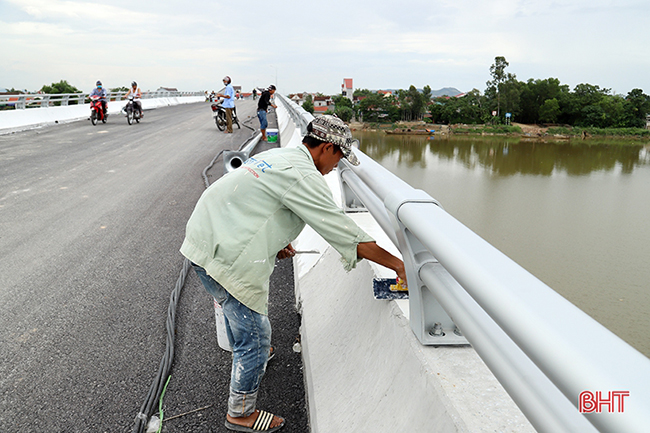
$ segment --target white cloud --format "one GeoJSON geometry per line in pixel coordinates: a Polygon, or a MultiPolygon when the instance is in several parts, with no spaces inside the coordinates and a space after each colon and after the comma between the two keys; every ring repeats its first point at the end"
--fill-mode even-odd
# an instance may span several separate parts
{"type": "Polygon", "coordinates": [[[373,88],[415,85],[456,86],[461,90],[484,89],[495,56],[505,56],[519,79],[556,77],[571,86],[583,81],[626,91],[634,87],[649,89],[650,54],[645,46],[645,22],[650,6],[642,1],[574,0],[546,3],[529,0],[407,0],[400,3],[379,0],[333,1],[326,3],[298,3],[288,0],[278,0],[271,5],[263,0],[245,0],[230,4],[205,0],[156,2],[150,1],[106,0],[100,3],[77,0],[5,0],[0,3],[0,54],[4,63],[0,86],[33,88],[60,79],[58,75],[79,77],[77,83],[94,82],[97,69],[106,74],[104,81],[158,83],[190,90],[214,87],[226,73],[245,87],[268,85],[278,76],[281,92],[310,90],[337,93],[343,77],[354,77],[356,86],[373,88]]]}
{"type": "Polygon", "coordinates": [[[122,8],[103,3],[76,1],[42,0],[8,0],[36,19],[45,20],[66,20],[70,19],[90,22],[94,20],[119,22],[124,21],[131,23],[135,23],[145,21],[154,15],[147,13],[141,13],[128,8],[122,8]]]}

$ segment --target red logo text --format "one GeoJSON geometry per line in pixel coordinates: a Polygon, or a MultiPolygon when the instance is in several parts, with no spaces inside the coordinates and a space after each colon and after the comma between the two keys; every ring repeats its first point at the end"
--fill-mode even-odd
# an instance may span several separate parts
{"type": "Polygon", "coordinates": [[[624,399],[630,395],[630,391],[612,391],[605,393],[600,392],[582,391],[579,396],[579,411],[582,413],[599,413],[603,412],[618,413],[624,412],[624,399]]]}

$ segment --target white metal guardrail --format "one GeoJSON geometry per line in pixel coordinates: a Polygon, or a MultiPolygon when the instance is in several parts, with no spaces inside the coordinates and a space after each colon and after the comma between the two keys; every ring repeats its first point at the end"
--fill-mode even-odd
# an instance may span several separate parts
{"type": "MultiPolygon", "coordinates": [[[[339,169],[346,210],[355,210],[365,207],[400,250],[405,260],[408,278],[411,328],[423,345],[457,344],[459,329],[537,430],[541,432],[591,432],[626,433],[650,431],[650,360],[590,317],[444,211],[436,201],[423,191],[414,189],[357,149],[361,163],[357,168],[342,160],[339,169]]],[[[313,117],[284,96],[278,95],[296,125],[305,133],[307,124],[313,117]]]]}
{"type": "MultiPolygon", "coordinates": [[[[0,95],[0,109],[23,109],[54,106],[63,106],[83,104],[89,102],[89,93],[74,93],[70,94],[30,94],[0,95]]],[[[204,95],[204,92],[186,92],[164,91],[156,92],[142,92],[142,99],[162,98],[192,96],[199,96],[204,95]]],[[[108,92],[108,97],[109,101],[120,101],[127,92],[108,92]]]]}

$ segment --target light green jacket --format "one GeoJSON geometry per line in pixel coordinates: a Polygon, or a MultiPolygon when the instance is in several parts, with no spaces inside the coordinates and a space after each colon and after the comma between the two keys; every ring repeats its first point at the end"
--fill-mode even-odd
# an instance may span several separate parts
{"type": "Polygon", "coordinates": [[[200,198],[187,224],[185,239],[180,250],[183,255],[203,268],[232,295],[249,308],[262,314],[268,314],[269,278],[274,268],[276,255],[299,235],[307,223],[340,253],[347,270],[352,269],[357,263],[357,243],[374,241],[336,205],[324,178],[316,168],[312,157],[305,145],[300,145],[295,148],[274,149],[258,154],[246,161],[243,166],[225,175],[207,189],[200,198]]]}

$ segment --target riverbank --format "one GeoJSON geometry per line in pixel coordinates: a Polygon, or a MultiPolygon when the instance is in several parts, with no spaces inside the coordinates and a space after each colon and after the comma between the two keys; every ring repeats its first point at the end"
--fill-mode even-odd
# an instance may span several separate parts
{"type": "Polygon", "coordinates": [[[350,128],[354,131],[381,131],[404,134],[420,135],[426,131],[433,130],[432,136],[447,136],[451,135],[470,136],[502,136],[519,137],[524,140],[531,141],[551,141],[605,139],[621,139],[633,141],[638,144],[639,141],[650,141],[650,130],[639,128],[606,128],[559,126],[545,126],[514,123],[510,125],[470,125],[462,124],[444,125],[428,123],[423,121],[415,122],[375,123],[350,122],[350,128]]]}

